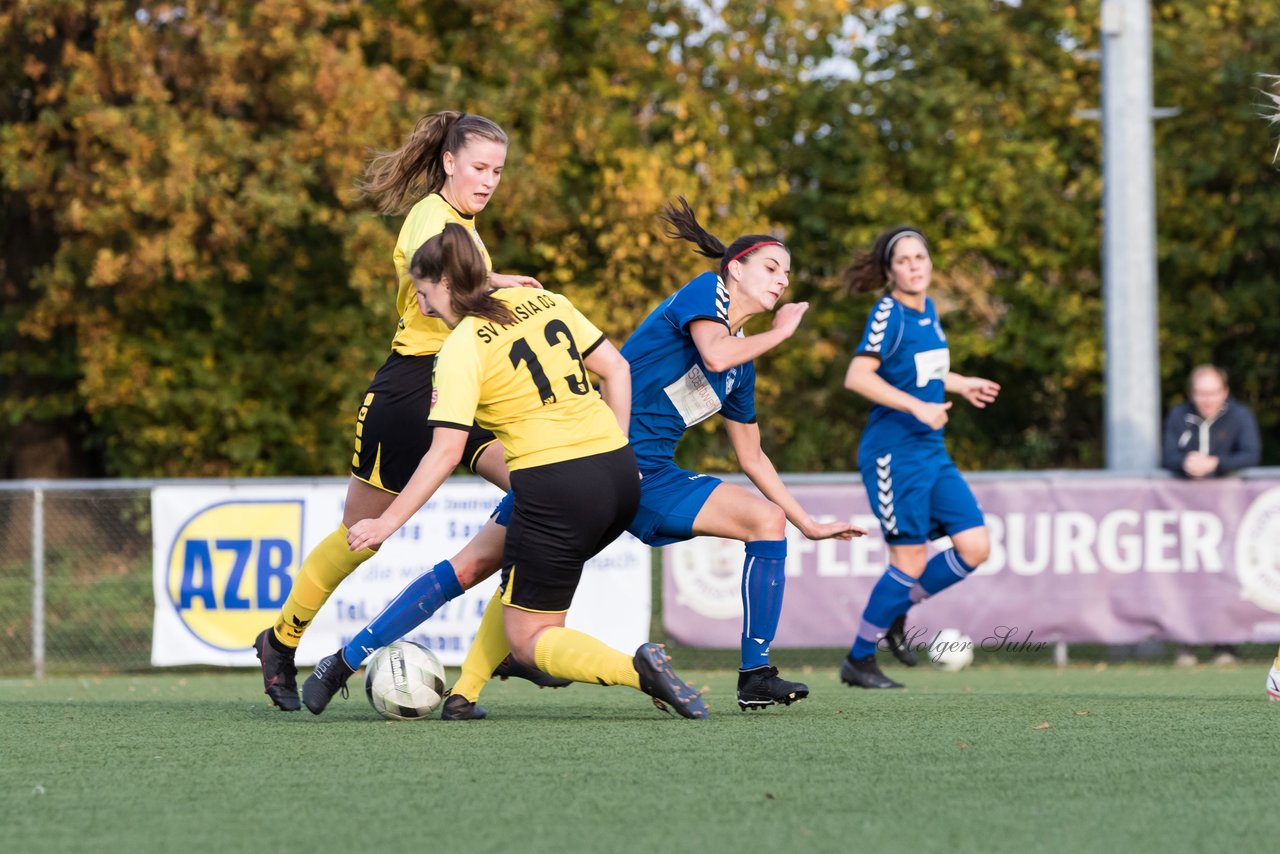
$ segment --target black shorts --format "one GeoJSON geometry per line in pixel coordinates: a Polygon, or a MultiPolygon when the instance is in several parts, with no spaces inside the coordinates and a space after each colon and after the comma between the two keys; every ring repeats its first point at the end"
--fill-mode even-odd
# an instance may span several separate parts
{"type": "MultiPolygon", "coordinates": [[[[427,424],[431,402],[434,356],[406,356],[393,352],[371,380],[356,418],[354,451],[351,467],[353,476],[377,488],[393,493],[402,491],[431,445],[433,430],[427,424]]],[[[477,460],[485,448],[496,440],[493,433],[473,424],[467,440],[462,462],[474,471],[477,460]]]]}
{"type": "Polygon", "coordinates": [[[569,610],[585,562],[615,540],[630,524],[639,506],[640,481],[633,449],[628,445],[614,451],[512,472],[510,478],[516,505],[508,527],[502,566],[503,603],[531,611],[557,613],[569,610]]]}

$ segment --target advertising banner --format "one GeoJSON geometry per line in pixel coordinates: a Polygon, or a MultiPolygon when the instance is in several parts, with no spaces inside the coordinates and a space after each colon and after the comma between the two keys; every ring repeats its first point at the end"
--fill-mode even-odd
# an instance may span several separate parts
{"type": "MultiPolygon", "coordinates": [[[[158,486],[152,490],[154,620],[152,663],[158,666],[192,664],[257,666],[251,643],[259,632],[274,621],[306,553],[341,521],[346,484],[300,485],[158,486]]],[[[297,654],[298,665],[310,665],[344,645],[413,578],[457,552],[486,521],[502,494],[484,481],[454,480],[449,483],[368,561],[338,586],[305,634],[297,654]]],[[[651,607],[650,550],[626,534],[587,564],[566,623],[629,653],[648,639],[651,607]]],[[[408,637],[432,649],[446,666],[461,664],[499,578],[495,575],[442,608],[408,637]]]]}
{"type": "MultiPolygon", "coordinates": [[[[958,628],[988,648],[1055,641],[1125,644],[1154,638],[1190,643],[1272,642],[1280,639],[1280,481],[1236,479],[1197,482],[1160,478],[1046,476],[972,478],[971,485],[984,510],[991,541],[991,557],[968,579],[913,608],[907,620],[915,643],[927,642],[942,628],[958,628]]],[[[861,482],[796,484],[791,491],[816,518],[849,518],[872,533],[852,542],[811,542],[789,527],[784,610],[774,646],[844,646],[851,643],[872,587],[885,568],[887,551],[861,482]]],[[[741,624],[740,584],[743,544],[704,538],[664,548],[663,619],[670,636],[686,644],[721,648],[738,647],[741,624]]]]}

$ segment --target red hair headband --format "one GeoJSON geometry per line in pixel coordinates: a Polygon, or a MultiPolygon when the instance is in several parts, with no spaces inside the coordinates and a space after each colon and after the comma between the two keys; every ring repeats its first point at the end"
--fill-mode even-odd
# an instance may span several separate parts
{"type": "Polygon", "coordinates": [[[749,253],[763,247],[773,245],[783,246],[782,241],[762,241],[745,248],[736,255],[726,261],[725,265],[740,258],[749,253]]]}

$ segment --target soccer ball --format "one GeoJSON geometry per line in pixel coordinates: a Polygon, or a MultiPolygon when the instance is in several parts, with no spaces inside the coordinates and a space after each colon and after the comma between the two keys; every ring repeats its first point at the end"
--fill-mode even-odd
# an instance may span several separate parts
{"type": "Polygon", "coordinates": [[[930,658],[935,667],[945,671],[959,671],[971,664],[974,656],[972,639],[958,630],[949,628],[940,631],[928,648],[930,658]]]}
{"type": "Polygon", "coordinates": [[[445,693],[444,668],[431,650],[410,641],[397,641],[376,651],[367,663],[365,679],[366,694],[372,707],[384,717],[401,720],[414,720],[425,718],[441,704],[445,693]]]}

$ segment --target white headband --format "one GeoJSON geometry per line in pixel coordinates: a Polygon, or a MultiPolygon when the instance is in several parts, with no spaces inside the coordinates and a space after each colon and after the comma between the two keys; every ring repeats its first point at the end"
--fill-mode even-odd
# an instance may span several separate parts
{"type": "Polygon", "coordinates": [[[891,266],[893,248],[900,239],[907,237],[914,237],[921,241],[924,246],[928,249],[928,242],[922,234],[913,230],[905,230],[894,235],[889,241],[884,251],[883,262],[885,267],[891,266]]]}

